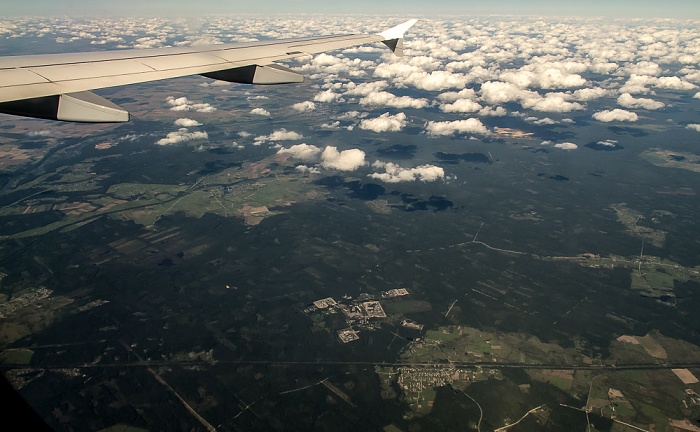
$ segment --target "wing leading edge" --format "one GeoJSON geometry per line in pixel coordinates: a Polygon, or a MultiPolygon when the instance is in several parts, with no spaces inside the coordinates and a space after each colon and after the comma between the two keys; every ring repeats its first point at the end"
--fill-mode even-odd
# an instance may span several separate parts
{"type": "Polygon", "coordinates": [[[397,55],[402,55],[404,33],[418,21],[411,20],[377,34],[361,34],[330,36],[181,48],[169,48],[61,54],[0,57],[0,113],[56,120],[80,122],[129,122],[129,114],[117,105],[89,91],[91,90],[198,74],[223,81],[252,84],[279,84],[304,82],[303,75],[275,63],[276,61],[377,42],[383,42],[397,55]]]}

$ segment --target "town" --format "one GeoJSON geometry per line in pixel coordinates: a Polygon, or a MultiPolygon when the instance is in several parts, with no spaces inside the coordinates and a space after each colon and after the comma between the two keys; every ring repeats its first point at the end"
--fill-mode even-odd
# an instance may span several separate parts
{"type": "MultiPolygon", "coordinates": [[[[309,315],[316,314],[327,315],[341,313],[345,316],[345,323],[347,327],[336,331],[339,339],[342,343],[348,343],[359,339],[358,330],[372,330],[377,329],[379,325],[378,320],[386,318],[387,316],[379,300],[372,294],[362,293],[355,299],[345,294],[339,302],[331,297],[320,299],[307,306],[303,312],[309,315]]],[[[384,299],[390,299],[410,294],[404,287],[381,292],[379,298],[384,299]]],[[[421,330],[423,326],[411,320],[402,320],[403,327],[421,330]]]]}

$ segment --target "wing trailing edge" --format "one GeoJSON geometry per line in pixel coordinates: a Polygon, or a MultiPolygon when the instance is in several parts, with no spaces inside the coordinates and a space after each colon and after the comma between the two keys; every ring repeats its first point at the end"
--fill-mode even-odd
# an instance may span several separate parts
{"type": "Polygon", "coordinates": [[[144,50],[127,50],[81,53],[0,57],[0,113],[54,120],[95,123],[127,122],[130,117],[127,111],[90,91],[91,90],[200,74],[214,79],[240,83],[269,85],[304,82],[304,76],[273,62],[371,43],[382,42],[400,57],[403,53],[403,37],[405,32],[418,21],[413,19],[377,34],[358,34],[316,37],[182,48],[164,48],[144,50]]]}

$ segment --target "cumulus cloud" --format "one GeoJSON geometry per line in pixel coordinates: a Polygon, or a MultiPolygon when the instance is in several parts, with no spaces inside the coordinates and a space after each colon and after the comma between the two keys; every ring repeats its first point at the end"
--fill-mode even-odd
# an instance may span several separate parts
{"type": "Polygon", "coordinates": [[[612,110],[606,110],[594,113],[592,117],[597,120],[602,122],[625,121],[630,122],[634,122],[638,120],[637,114],[632,112],[620,109],[614,109],[612,110]]]}
{"type": "Polygon", "coordinates": [[[676,76],[671,76],[669,77],[659,77],[654,84],[654,87],[662,89],[679,90],[691,90],[697,88],[697,86],[680,78],[676,76]]]}
{"type": "Polygon", "coordinates": [[[554,147],[559,149],[566,150],[574,150],[578,149],[578,147],[575,143],[565,142],[563,143],[558,143],[554,145],[554,147]]]}
{"type": "Polygon", "coordinates": [[[397,132],[402,130],[407,124],[407,117],[403,112],[392,116],[387,112],[376,118],[366,119],[361,120],[359,126],[361,129],[368,130],[378,133],[387,132],[397,132]]]}
{"type": "Polygon", "coordinates": [[[205,132],[189,132],[187,128],[181,128],[177,131],[168,133],[166,137],[161,139],[156,142],[157,145],[166,145],[179,143],[193,140],[202,139],[208,139],[208,134],[205,132]]]}
{"type": "Polygon", "coordinates": [[[302,112],[315,110],[316,109],[316,105],[314,102],[310,101],[303,101],[305,102],[300,102],[292,105],[291,107],[295,110],[302,112]]]}
{"type": "Polygon", "coordinates": [[[569,101],[570,96],[563,93],[549,93],[542,97],[534,97],[525,99],[521,101],[521,105],[525,108],[529,108],[537,111],[548,112],[568,112],[582,110],[586,107],[576,102],[569,101]]]}
{"type": "Polygon", "coordinates": [[[216,111],[216,108],[207,103],[196,103],[189,100],[185,97],[175,98],[171,96],[166,97],[166,102],[171,106],[170,110],[175,111],[181,112],[188,111],[194,111],[204,113],[208,113],[216,111]]]}
{"type": "Polygon", "coordinates": [[[429,105],[429,103],[426,99],[420,98],[413,98],[409,96],[397,96],[391,93],[384,91],[371,93],[361,99],[359,104],[366,105],[386,106],[403,109],[404,108],[423,108],[429,105]]]}
{"type": "Polygon", "coordinates": [[[609,139],[605,140],[602,140],[597,142],[598,145],[609,147],[617,147],[618,141],[616,140],[609,139]]]}
{"type": "MultiPolygon", "coordinates": [[[[339,55],[333,55],[324,53],[320,53],[296,69],[302,72],[311,73],[334,74],[334,75],[345,74],[351,76],[362,76],[366,74],[366,70],[374,66],[374,62],[367,60],[362,60],[358,58],[352,59],[339,55]]],[[[280,34],[274,37],[281,37],[280,34]]]]}
{"type": "Polygon", "coordinates": [[[377,77],[390,79],[395,83],[399,83],[405,86],[411,86],[420,89],[430,91],[440,91],[451,88],[463,88],[468,81],[464,74],[438,70],[427,72],[420,66],[408,64],[404,62],[388,63],[381,63],[375,70],[374,75],[377,77]]]}
{"type": "Polygon", "coordinates": [[[173,123],[177,126],[184,127],[184,128],[189,127],[199,126],[203,124],[195,120],[187,118],[179,118],[173,123]]]}
{"type": "Polygon", "coordinates": [[[468,113],[480,111],[483,107],[475,101],[468,99],[459,99],[449,104],[441,104],[439,107],[441,111],[446,112],[451,112],[468,113]]]}
{"type": "Polygon", "coordinates": [[[470,88],[466,88],[458,92],[446,92],[439,95],[436,97],[441,101],[447,103],[454,102],[463,99],[476,100],[477,98],[476,92],[470,88]]]}
{"type": "Polygon", "coordinates": [[[374,93],[382,91],[390,85],[387,81],[380,80],[382,81],[374,81],[365,83],[357,84],[353,82],[349,82],[343,85],[343,87],[345,90],[344,94],[354,96],[367,96],[374,93]]]}
{"type": "Polygon", "coordinates": [[[321,124],[320,127],[322,129],[330,130],[339,129],[340,127],[340,122],[338,121],[333,121],[335,122],[330,122],[321,124]]]}
{"type": "Polygon", "coordinates": [[[431,135],[442,136],[451,135],[455,133],[459,133],[463,134],[468,133],[485,134],[489,133],[487,129],[480,120],[474,118],[470,118],[465,120],[447,121],[440,122],[430,121],[425,126],[426,131],[431,135]]]}
{"type": "Polygon", "coordinates": [[[524,119],[527,121],[537,125],[550,125],[557,124],[557,121],[554,120],[548,117],[547,117],[540,119],[536,117],[529,117],[524,119]]]}
{"type": "Polygon", "coordinates": [[[315,167],[310,167],[306,165],[299,165],[295,167],[295,170],[304,173],[314,174],[318,174],[322,171],[319,168],[315,167]]]}
{"type": "Polygon", "coordinates": [[[445,177],[444,169],[438,166],[427,164],[412,168],[403,168],[396,163],[376,161],[371,165],[375,168],[384,170],[384,172],[376,172],[368,175],[368,177],[381,180],[388,183],[394,183],[412,181],[432,182],[441,179],[445,177]]]}
{"type": "Polygon", "coordinates": [[[700,132],[700,124],[688,124],[686,127],[686,128],[700,132]]]}
{"type": "Polygon", "coordinates": [[[482,84],[481,89],[481,98],[489,104],[498,104],[510,102],[515,102],[520,100],[539,96],[536,92],[524,90],[515,85],[515,84],[497,81],[489,81],[482,84]]]}
{"type": "Polygon", "coordinates": [[[294,145],[289,148],[282,148],[278,150],[277,154],[288,154],[294,158],[308,161],[316,159],[319,154],[321,153],[321,149],[318,147],[304,143],[300,144],[294,145]]]}
{"type": "Polygon", "coordinates": [[[660,66],[657,63],[648,61],[642,61],[632,64],[628,65],[623,68],[624,72],[629,75],[638,75],[657,76],[661,74],[662,70],[660,66]]]}
{"type": "Polygon", "coordinates": [[[651,91],[648,87],[656,82],[656,78],[651,76],[643,75],[639,75],[633,74],[627,81],[619,90],[621,93],[642,94],[646,94],[651,91]]]}
{"type": "Polygon", "coordinates": [[[28,133],[29,136],[34,137],[44,137],[53,135],[54,134],[50,131],[46,130],[43,130],[39,131],[32,131],[28,133]]]}
{"type": "Polygon", "coordinates": [[[335,146],[327,146],[321,154],[321,166],[328,169],[333,169],[343,171],[355,171],[360,167],[366,165],[365,156],[365,152],[359,149],[351,149],[340,151],[335,146]]]}
{"type": "Polygon", "coordinates": [[[255,138],[255,145],[259,145],[264,142],[271,141],[297,140],[303,138],[303,135],[293,131],[289,131],[284,128],[275,131],[268,135],[259,136],[255,138]]]}
{"type": "Polygon", "coordinates": [[[270,116],[270,112],[265,109],[261,108],[255,108],[250,111],[250,114],[264,116],[270,116]]]}
{"type": "Polygon", "coordinates": [[[483,84],[481,88],[481,97],[486,103],[493,104],[498,104],[510,102],[519,102],[525,108],[545,112],[568,112],[585,109],[580,103],[571,101],[573,96],[566,93],[548,93],[543,96],[534,91],[522,89],[514,84],[505,82],[495,81],[490,81],[483,84]]]}
{"type": "Polygon", "coordinates": [[[580,89],[573,92],[573,98],[578,101],[589,101],[598,99],[607,96],[611,96],[616,92],[601,88],[583,88],[585,89],[580,89]]]}
{"type": "Polygon", "coordinates": [[[529,66],[524,67],[527,69],[530,68],[535,70],[528,70],[508,71],[503,73],[500,78],[505,81],[512,83],[521,88],[534,87],[538,87],[542,89],[559,89],[580,87],[586,84],[586,80],[577,74],[569,73],[558,68],[545,64],[533,67],[529,66]]]}
{"type": "Polygon", "coordinates": [[[647,93],[651,92],[650,87],[669,90],[692,90],[698,87],[697,86],[676,76],[669,76],[659,77],[644,75],[636,75],[632,74],[628,80],[620,89],[620,93],[629,93],[633,94],[640,93],[647,93]]]}
{"type": "Polygon", "coordinates": [[[488,116],[501,117],[507,115],[507,110],[505,110],[505,108],[499,106],[497,107],[484,107],[479,113],[480,116],[488,116]]]}
{"type": "Polygon", "coordinates": [[[319,102],[334,102],[340,100],[341,98],[340,94],[336,93],[333,90],[329,89],[318,93],[314,96],[314,101],[319,102]]]}
{"type": "Polygon", "coordinates": [[[649,110],[654,110],[662,108],[666,105],[661,102],[646,98],[634,98],[630,93],[624,93],[618,97],[617,102],[620,105],[626,108],[641,108],[649,110]]]}

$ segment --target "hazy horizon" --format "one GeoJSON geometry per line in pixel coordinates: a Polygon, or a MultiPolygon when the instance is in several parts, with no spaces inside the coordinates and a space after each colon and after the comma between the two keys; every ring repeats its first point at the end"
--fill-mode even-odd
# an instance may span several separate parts
{"type": "Polygon", "coordinates": [[[700,19],[700,3],[690,0],[671,0],[663,3],[663,7],[656,1],[637,1],[625,0],[613,2],[594,0],[584,3],[568,1],[537,0],[528,2],[509,0],[488,3],[471,0],[460,1],[450,0],[440,2],[439,7],[434,4],[413,0],[398,2],[372,2],[365,0],[339,4],[313,0],[289,1],[272,0],[262,4],[253,2],[230,2],[224,3],[207,0],[196,2],[177,0],[167,2],[160,0],[146,3],[129,0],[118,2],[96,1],[88,3],[72,1],[58,3],[46,0],[38,0],[30,3],[16,2],[5,2],[2,7],[4,16],[135,16],[188,17],[220,14],[263,15],[303,14],[337,14],[420,15],[426,17],[433,17],[449,15],[469,16],[490,15],[551,16],[622,18],[657,18],[700,19]]]}

